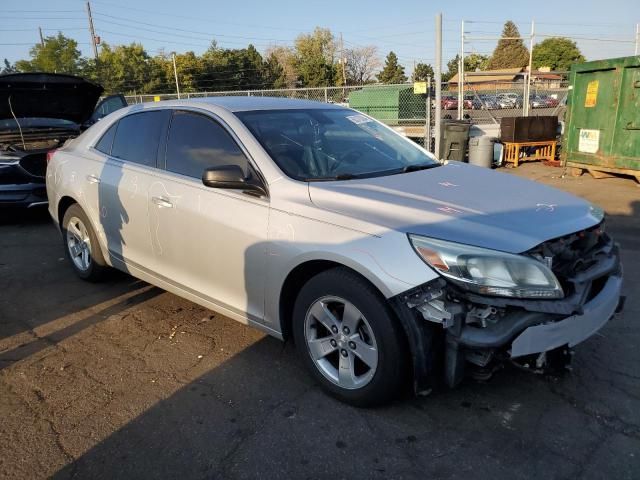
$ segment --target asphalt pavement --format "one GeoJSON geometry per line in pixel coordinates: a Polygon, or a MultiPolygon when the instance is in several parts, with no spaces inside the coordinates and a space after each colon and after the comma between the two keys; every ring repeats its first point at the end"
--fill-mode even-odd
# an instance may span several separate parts
{"type": "Polygon", "coordinates": [[[106,284],[89,284],[77,279],[64,257],[61,240],[45,211],[0,215],[0,478],[53,478],[310,479],[486,479],[640,479],[640,300],[640,188],[630,179],[561,178],[561,170],[530,163],[510,171],[573,192],[601,205],[609,213],[608,229],[622,245],[628,301],[625,312],[576,349],[572,373],[559,378],[542,377],[512,369],[502,371],[486,384],[468,380],[455,390],[437,392],[423,399],[405,395],[388,407],[367,410],[348,407],[324,395],[300,366],[293,347],[128,276],[116,273],[106,284]]]}

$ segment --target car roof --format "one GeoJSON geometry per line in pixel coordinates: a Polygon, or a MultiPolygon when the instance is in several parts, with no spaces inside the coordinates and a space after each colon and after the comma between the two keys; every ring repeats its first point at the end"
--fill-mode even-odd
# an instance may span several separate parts
{"type": "Polygon", "coordinates": [[[338,109],[345,108],[338,105],[317,101],[298,99],[271,97],[239,96],[219,96],[217,97],[208,97],[166,102],[166,104],[175,105],[211,105],[220,107],[232,112],[263,110],[298,109],[338,109]]]}

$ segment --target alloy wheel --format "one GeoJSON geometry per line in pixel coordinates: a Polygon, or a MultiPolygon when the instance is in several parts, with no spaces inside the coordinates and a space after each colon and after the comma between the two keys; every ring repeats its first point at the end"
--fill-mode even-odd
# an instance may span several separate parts
{"type": "Polygon", "coordinates": [[[66,228],[66,233],[67,245],[70,256],[76,268],[84,272],[90,268],[91,264],[91,243],[87,229],[82,220],[74,216],[69,221],[66,228]]]}
{"type": "Polygon", "coordinates": [[[324,377],[339,387],[351,390],[361,388],[368,384],[375,374],[379,357],[377,345],[371,326],[362,313],[350,302],[339,297],[327,296],[316,300],[308,309],[305,319],[305,336],[308,352],[315,365],[324,377]]]}

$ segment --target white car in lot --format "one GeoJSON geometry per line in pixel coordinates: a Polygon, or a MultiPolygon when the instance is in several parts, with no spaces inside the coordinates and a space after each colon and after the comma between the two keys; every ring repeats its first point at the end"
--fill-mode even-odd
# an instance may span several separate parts
{"type": "Polygon", "coordinates": [[[49,155],[47,186],[50,213],[62,232],[67,257],[79,276],[94,282],[111,266],[282,339],[293,339],[308,370],[329,393],[354,405],[373,405],[391,400],[409,380],[418,394],[427,392],[440,382],[455,387],[467,372],[485,378],[503,363],[511,360],[538,370],[565,364],[569,349],[603,327],[619,305],[622,278],[617,247],[604,231],[603,212],[577,197],[521,178],[455,162],[440,164],[428,152],[370,117],[340,106],[300,100],[242,97],[225,97],[135,105],[111,114],[77,138],[49,155]]]}

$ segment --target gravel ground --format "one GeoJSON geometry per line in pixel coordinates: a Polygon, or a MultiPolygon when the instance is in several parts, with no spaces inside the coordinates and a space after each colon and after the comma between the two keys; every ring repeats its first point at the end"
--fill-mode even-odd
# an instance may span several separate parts
{"type": "Polygon", "coordinates": [[[625,312],[577,349],[572,373],[556,380],[507,369],[485,384],[467,381],[457,390],[440,392],[426,398],[405,397],[385,408],[360,411],[326,397],[299,366],[292,347],[175,296],[124,275],[116,275],[108,284],[87,284],[76,278],[63,256],[60,238],[44,211],[12,216],[0,211],[0,478],[266,478],[350,478],[483,478],[510,479],[528,478],[625,479],[640,478],[640,298],[637,281],[640,270],[640,188],[630,179],[560,178],[561,170],[530,163],[510,172],[562,188],[602,205],[609,214],[608,228],[622,244],[628,300],[625,312]]]}

